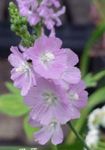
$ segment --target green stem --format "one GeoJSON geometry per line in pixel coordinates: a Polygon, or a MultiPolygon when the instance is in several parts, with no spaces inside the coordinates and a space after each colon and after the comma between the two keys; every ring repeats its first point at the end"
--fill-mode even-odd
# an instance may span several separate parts
{"type": "Polygon", "coordinates": [[[53,145],[52,148],[52,150],[58,150],[57,146],[53,145]]]}
{"type": "Polygon", "coordinates": [[[80,135],[75,129],[70,121],[69,123],[68,121],[68,124],[71,129],[76,136],[83,144],[86,149],[87,150],[91,150],[89,148],[80,135]]]}

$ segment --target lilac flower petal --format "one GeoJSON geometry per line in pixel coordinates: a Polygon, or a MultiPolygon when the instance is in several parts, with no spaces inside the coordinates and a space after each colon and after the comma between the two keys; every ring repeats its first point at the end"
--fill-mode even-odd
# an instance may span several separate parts
{"type": "Polygon", "coordinates": [[[59,124],[57,124],[55,130],[51,139],[51,142],[55,145],[59,144],[63,142],[63,132],[59,124]]]}
{"type": "Polygon", "coordinates": [[[11,65],[14,67],[11,72],[11,78],[14,82],[14,84],[17,88],[21,89],[21,95],[23,96],[27,94],[31,87],[35,86],[36,84],[36,80],[35,73],[31,65],[31,63],[30,65],[25,57],[24,57],[23,53],[20,52],[17,47],[11,47],[12,55],[11,53],[8,59],[11,65]]]}
{"type": "Polygon", "coordinates": [[[22,57],[18,52],[18,48],[16,47],[11,47],[11,51],[13,52],[8,58],[8,60],[11,64],[12,66],[17,67],[18,66],[23,62],[22,57]]]}
{"type": "Polygon", "coordinates": [[[88,97],[88,94],[85,90],[85,85],[83,81],[81,81],[77,84],[71,85],[69,87],[68,94],[68,98],[74,107],[75,108],[79,109],[78,110],[86,106],[88,97]]]}
{"type": "Polygon", "coordinates": [[[43,127],[41,130],[35,133],[35,137],[36,141],[42,145],[45,145],[50,139],[52,135],[52,131],[49,130],[48,127],[43,127]]]}
{"type": "Polygon", "coordinates": [[[63,80],[68,83],[75,84],[79,82],[81,78],[81,74],[79,69],[75,67],[71,67],[69,68],[64,72],[62,76],[62,80],[63,80]]]}

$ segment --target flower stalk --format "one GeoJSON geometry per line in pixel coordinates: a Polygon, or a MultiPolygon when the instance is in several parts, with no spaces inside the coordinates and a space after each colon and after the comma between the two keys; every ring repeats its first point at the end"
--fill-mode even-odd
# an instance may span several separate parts
{"type": "Polygon", "coordinates": [[[57,145],[53,145],[52,148],[52,150],[58,150],[57,145]]]}
{"type": "Polygon", "coordinates": [[[86,150],[90,150],[90,149],[84,141],[80,134],[76,131],[71,122],[68,122],[68,124],[71,129],[76,136],[83,144],[86,149],[86,150]]]}

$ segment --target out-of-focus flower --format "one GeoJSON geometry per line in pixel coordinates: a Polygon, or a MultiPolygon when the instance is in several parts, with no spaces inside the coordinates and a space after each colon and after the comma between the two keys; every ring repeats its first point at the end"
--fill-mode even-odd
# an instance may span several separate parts
{"type": "MultiPolygon", "coordinates": [[[[86,140],[85,140],[88,147],[92,150],[96,150],[99,140],[99,132],[96,130],[92,130],[90,131],[89,131],[86,137],[86,140]]],[[[86,149],[85,148],[85,150],[86,150],[86,149]]]]}
{"type": "Polygon", "coordinates": [[[16,0],[18,4],[19,8],[19,9],[21,16],[25,16],[30,24],[32,25],[36,25],[40,20],[39,14],[38,16],[36,9],[37,10],[38,5],[38,1],[36,0],[16,0]]]}
{"type": "Polygon", "coordinates": [[[42,0],[42,2],[40,3],[45,4],[49,6],[55,6],[57,8],[61,7],[60,0],[42,0]]]}
{"type": "Polygon", "coordinates": [[[95,109],[90,115],[89,118],[88,122],[88,126],[90,130],[95,129],[99,129],[101,127],[105,128],[105,105],[104,107],[95,109]]]}
{"type": "Polygon", "coordinates": [[[11,65],[14,67],[11,72],[11,78],[14,82],[14,85],[20,89],[21,89],[21,93],[23,96],[27,94],[31,87],[35,86],[36,85],[35,74],[31,64],[27,62],[27,61],[22,54],[23,53],[20,53],[17,47],[11,47],[11,51],[12,53],[9,57],[8,59],[11,65]]]}
{"type": "Polygon", "coordinates": [[[59,17],[63,14],[65,13],[65,7],[62,7],[61,9],[61,5],[59,1],[58,0],[54,1],[56,0],[44,0],[40,1],[36,0],[17,0],[18,5],[19,7],[20,13],[21,15],[26,17],[31,26],[35,26],[37,23],[41,22],[50,30],[52,30],[53,29],[55,25],[60,26],[62,24],[60,19],[59,17]],[[59,9],[57,12],[55,8],[59,8],[59,9]]]}

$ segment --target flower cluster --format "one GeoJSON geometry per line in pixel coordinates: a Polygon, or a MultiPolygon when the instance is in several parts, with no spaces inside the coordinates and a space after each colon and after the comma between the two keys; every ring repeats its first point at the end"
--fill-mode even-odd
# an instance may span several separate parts
{"type": "Polygon", "coordinates": [[[21,15],[26,17],[28,21],[31,26],[34,26],[40,22],[42,22],[49,30],[53,29],[55,25],[60,26],[62,24],[60,18],[59,18],[63,13],[64,15],[65,9],[65,7],[61,7],[61,5],[59,1],[60,0],[42,0],[44,1],[40,0],[16,0],[18,4],[20,12],[21,15]],[[58,9],[60,10],[57,10],[58,9]]]}
{"type": "MultiPolygon", "coordinates": [[[[11,72],[11,78],[14,82],[14,86],[15,86],[21,90],[21,94],[24,98],[25,104],[30,107],[30,123],[35,127],[39,127],[40,129],[34,136],[36,141],[43,145],[47,143],[50,139],[54,145],[61,143],[63,140],[63,136],[62,125],[64,125],[69,121],[80,117],[80,109],[86,105],[87,101],[88,95],[84,88],[86,88],[84,83],[81,79],[81,75],[80,71],[76,66],[79,60],[77,55],[70,49],[66,48],[62,48],[62,41],[54,35],[46,36],[43,31],[40,37],[35,38],[34,44],[30,47],[23,47],[23,44],[19,47],[11,47],[11,53],[8,59],[11,64],[13,68],[11,72]]],[[[17,0],[19,6],[20,14],[26,17],[29,22],[31,26],[35,25],[41,21],[46,25],[48,29],[52,29],[55,24],[60,25],[61,23],[59,17],[64,11],[64,7],[56,13],[54,8],[60,8],[61,6],[59,0],[17,0]]]]}
{"type": "Polygon", "coordinates": [[[88,121],[88,125],[89,131],[86,137],[86,142],[87,144],[92,150],[97,148],[98,143],[103,135],[103,131],[105,130],[105,106],[101,107],[103,108],[98,108],[93,111],[90,115],[88,121]]]}
{"type": "Polygon", "coordinates": [[[69,120],[78,118],[80,115],[80,109],[86,105],[87,97],[87,93],[85,90],[85,86],[83,81],[81,81],[81,77],[79,69],[75,66],[78,62],[78,57],[74,52],[69,49],[65,49],[61,48],[62,43],[61,40],[55,37],[48,37],[44,35],[35,41],[34,46],[28,49],[22,53],[18,48],[14,47],[11,48],[12,53],[9,57],[9,60],[12,66],[14,67],[11,72],[11,78],[14,82],[15,86],[21,89],[21,93],[25,98],[25,103],[31,108],[30,117],[33,121],[35,126],[37,122],[42,127],[40,131],[35,134],[35,138],[40,144],[44,144],[51,138],[52,144],[57,144],[61,143],[63,139],[63,135],[61,125],[66,124],[69,120]]]}

